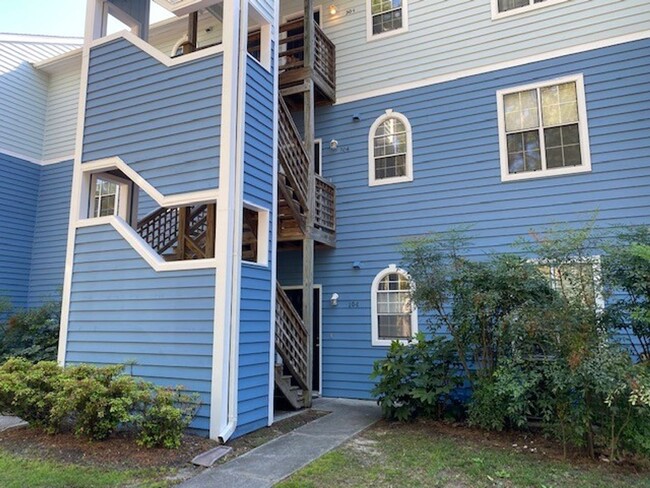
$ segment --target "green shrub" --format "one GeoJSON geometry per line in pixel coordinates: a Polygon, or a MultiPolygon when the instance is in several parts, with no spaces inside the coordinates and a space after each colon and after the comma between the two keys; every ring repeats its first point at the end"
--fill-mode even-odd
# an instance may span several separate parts
{"type": "Polygon", "coordinates": [[[5,360],[10,357],[22,357],[32,362],[56,360],[58,344],[60,316],[60,302],[52,302],[35,309],[20,311],[12,313],[0,306],[0,360],[5,360]],[[6,318],[2,319],[3,314],[6,318]]]}
{"type": "Polygon", "coordinates": [[[0,412],[19,416],[32,425],[44,428],[47,432],[54,433],[60,430],[65,421],[69,421],[75,433],[93,440],[103,440],[121,428],[138,430],[138,443],[148,447],[159,446],[172,448],[180,446],[183,431],[188,427],[195,415],[200,404],[198,396],[184,393],[181,387],[163,389],[152,384],[124,374],[124,365],[101,367],[83,364],[63,369],[53,362],[41,362],[34,364],[23,358],[10,358],[0,368],[0,412]]]}
{"type": "Polygon", "coordinates": [[[69,367],[65,372],[65,383],[61,392],[61,400],[59,407],[64,410],[74,412],[74,429],[76,434],[84,436],[94,440],[101,440],[106,438],[116,431],[120,425],[127,425],[133,421],[133,411],[143,403],[148,402],[150,386],[128,375],[124,375],[124,366],[120,365],[116,366],[100,367],[87,365],[69,367]]]}
{"type": "Polygon", "coordinates": [[[59,430],[65,415],[58,407],[59,399],[64,380],[61,368],[54,362],[43,361],[36,364],[32,364],[23,358],[11,358],[0,367],[0,410],[20,417],[31,424],[44,428],[47,432],[54,432],[59,430]]]}
{"type": "Polygon", "coordinates": [[[412,340],[405,344],[397,341],[393,342],[386,358],[375,362],[371,378],[379,380],[371,394],[376,397],[385,417],[400,420],[408,420],[420,415],[436,418],[442,417],[446,406],[450,403],[450,395],[462,382],[459,372],[458,363],[452,346],[448,340],[437,336],[428,341],[421,332],[412,340]]]}
{"type": "Polygon", "coordinates": [[[196,414],[200,405],[198,394],[189,395],[183,392],[182,388],[156,388],[150,402],[138,421],[139,433],[137,443],[149,448],[154,447],[176,448],[180,446],[183,432],[189,425],[196,414]]]}

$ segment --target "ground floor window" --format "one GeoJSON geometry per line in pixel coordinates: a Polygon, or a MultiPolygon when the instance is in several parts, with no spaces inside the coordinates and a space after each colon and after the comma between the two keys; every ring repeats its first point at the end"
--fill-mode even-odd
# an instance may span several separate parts
{"type": "Polygon", "coordinates": [[[372,345],[388,345],[395,340],[409,340],[417,331],[417,311],[411,300],[412,283],[407,273],[393,265],[383,270],[375,277],[372,287],[372,345]]]}

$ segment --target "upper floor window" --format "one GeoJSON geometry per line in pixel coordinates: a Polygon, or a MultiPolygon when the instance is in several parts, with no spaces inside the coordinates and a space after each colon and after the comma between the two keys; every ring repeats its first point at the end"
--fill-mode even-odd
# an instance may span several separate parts
{"type": "Polygon", "coordinates": [[[407,340],[417,333],[417,311],[411,300],[412,283],[406,271],[399,269],[394,265],[390,265],[389,267],[381,271],[375,278],[372,285],[372,345],[388,345],[395,340],[407,340]]]}
{"type": "Polygon", "coordinates": [[[405,115],[387,110],[385,114],[377,119],[372,126],[369,135],[369,182],[370,186],[408,181],[412,181],[412,133],[410,124],[405,115]]]}
{"type": "Polygon", "coordinates": [[[591,167],[589,150],[585,95],[582,75],[543,83],[499,91],[497,97],[501,161],[501,179],[505,181],[590,171],[591,167]]]}
{"type": "Polygon", "coordinates": [[[503,17],[523,12],[567,1],[569,0],[492,0],[492,17],[495,18],[503,17]]]}
{"type": "Polygon", "coordinates": [[[367,11],[367,18],[368,40],[398,33],[407,30],[407,0],[368,0],[367,11]]]}

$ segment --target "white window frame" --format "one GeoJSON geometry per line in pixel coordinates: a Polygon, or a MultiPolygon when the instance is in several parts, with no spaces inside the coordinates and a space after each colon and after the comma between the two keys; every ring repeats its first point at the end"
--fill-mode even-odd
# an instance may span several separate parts
{"type": "Polygon", "coordinates": [[[375,120],[370,129],[368,138],[369,172],[369,186],[376,186],[413,181],[413,159],[412,128],[407,117],[399,112],[395,112],[389,108],[384,114],[375,120]],[[406,128],[407,142],[406,160],[405,165],[406,174],[402,176],[381,179],[377,179],[375,173],[375,165],[374,142],[375,134],[380,125],[390,118],[395,118],[402,122],[406,128]]]}
{"type": "Polygon", "coordinates": [[[89,198],[88,218],[101,218],[95,215],[94,198],[95,200],[95,192],[98,179],[109,181],[117,185],[116,200],[116,204],[113,215],[118,216],[128,222],[132,219],[129,212],[130,198],[130,191],[131,183],[130,181],[108,173],[94,173],[90,175],[89,198]]]}
{"type": "Polygon", "coordinates": [[[394,30],[378,34],[373,34],[372,11],[372,0],[366,0],[366,16],[367,38],[367,42],[383,39],[408,32],[408,0],[402,0],[402,27],[394,30]]]}
{"type": "MultiPolygon", "coordinates": [[[[577,258],[568,263],[561,263],[560,266],[564,264],[591,264],[593,268],[593,273],[594,281],[593,285],[595,294],[594,299],[596,308],[598,312],[602,312],[605,307],[605,303],[603,291],[601,256],[599,255],[594,255],[577,258]]],[[[548,277],[551,279],[551,287],[558,292],[557,283],[558,279],[556,274],[558,265],[543,259],[532,259],[529,261],[537,266],[547,266],[550,270],[551,276],[548,277]]]]}
{"type": "MultiPolygon", "coordinates": [[[[379,336],[379,328],[377,310],[377,295],[379,284],[384,277],[389,274],[396,273],[401,275],[411,282],[411,286],[414,286],[408,273],[394,264],[390,264],[389,266],[378,273],[374,279],[371,288],[371,336],[372,346],[390,346],[396,339],[381,339],[379,336]]],[[[416,305],[412,304],[411,319],[411,337],[414,337],[418,331],[418,313],[416,305]]],[[[399,339],[399,343],[407,343],[408,339],[399,339]]]]}
{"type": "Polygon", "coordinates": [[[257,237],[257,255],[255,261],[241,260],[243,264],[251,265],[255,265],[263,267],[268,267],[269,261],[269,241],[270,219],[270,214],[269,210],[249,202],[244,201],[243,207],[256,213],[258,218],[257,237]]]}
{"type": "Polygon", "coordinates": [[[530,0],[530,5],[513,9],[502,12],[499,11],[498,6],[498,0],[491,0],[491,14],[492,20],[496,20],[526,13],[554,5],[570,1],[568,0],[549,0],[539,3],[534,3],[530,0]]]}
{"type": "MultiPolygon", "coordinates": [[[[588,123],[583,74],[579,74],[501,90],[496,93],[501,169],[501,181],[506,182],[589,172],[591,171],[591,164],[588,123]],[[548,169],[538,171],[509,174],[507,139],[505,122],[504,97],[509,94],[531,90],[538,90],[545,87],[575,82],[578,107],[578,129],[579,133],[582,165],[548,169]]],[[[542,124],[537,130],[541,130],[540,143],[540,151],[543,169],[546,164],[546,155],[542,124]]],[[[541,106],[537,116],[541,117],[541,106]]],[[[538,95],[538,104],[540,100],[538,95]]]]}

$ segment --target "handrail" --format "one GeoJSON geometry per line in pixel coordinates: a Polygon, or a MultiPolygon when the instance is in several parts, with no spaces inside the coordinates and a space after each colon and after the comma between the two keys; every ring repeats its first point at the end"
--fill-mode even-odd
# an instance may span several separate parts
{"type": "Polygon", "coordinates": [[[308,344],[308,334],[303,321],[279,283],[276,283],[276,322],[275,343],[276,351],[282,359],[284,364],[298,384],[304,390],[308,390],[307,368],[308,344]]]}
{"type": "Polygon", "coordinates": [[[279,98],[279,119],[278,152],[280,165],[281,169],[286,176],[291,187],[294,191],[297,199],[303,210],[308,209],[307,192],[309,181],[308,175],[309,161],[310,157],[305,148],[302,140],[297,129],[286,104],[281,96],[279,98]]]}

